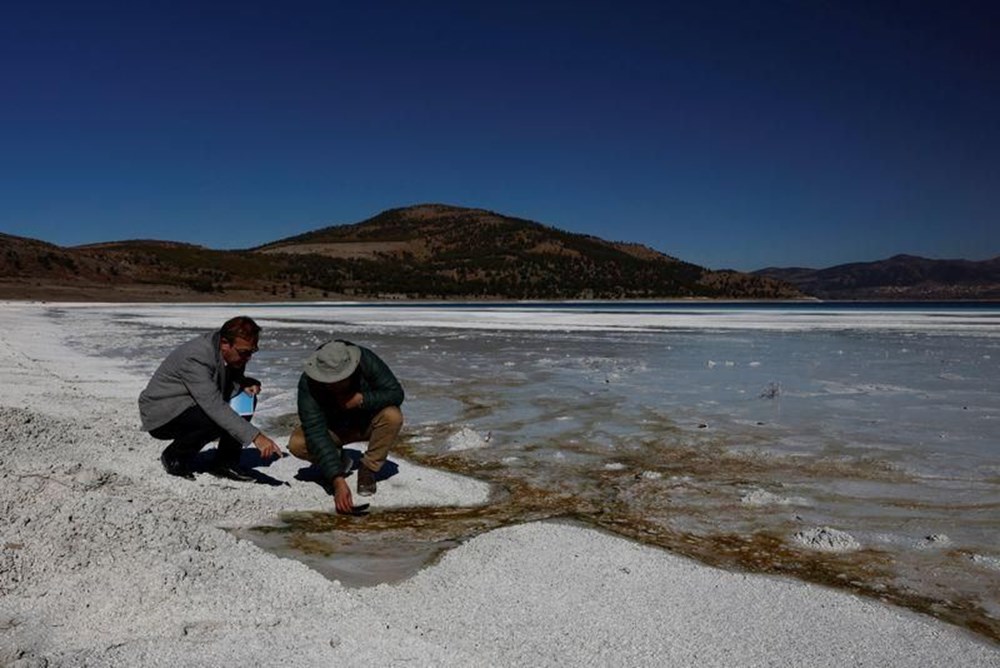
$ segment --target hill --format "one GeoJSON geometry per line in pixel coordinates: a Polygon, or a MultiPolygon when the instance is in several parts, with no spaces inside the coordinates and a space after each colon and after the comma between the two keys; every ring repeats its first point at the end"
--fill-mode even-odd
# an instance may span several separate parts
{"type": "MultiPolygon", "coordinates": [[[[637,244],[611,242],[593,236],[570,233],[535,222],[482,210],[434,204],[388,210],[357,224],[329,227],[277,241],[254,249],[260,253],[320,256],[341,261],[355,280],[349,285],[328,285],[330,289],[364,290],[366,285],[380,285],[379,293],[410,297],[502,298],[533,299],[712,297],[751,298],[782,298],[799,296],[795,291],[776,281],[733,272],[713,272],[637,244]]],[[[324,285],[331,277],[305,272],[310,284],[324,285]]],[[[329,266],[317,266],[319,272],[329,272],[329,266]]]]}
{"type": "Polygon", "coordinates": [[[898,255],[882,261],[844,264],[818,270],[806,268],[769,268],[752,272],[756,275],[790,283],[806,294],[820,299],[841,300],[1000,300],[1000,257],[985,261],[949,260],[937,260],[908,255],[898,255]]]}
{"type": "Polygon", "coordinates": [[[391,209],[359,223],[328,227],[245,250],[223,251],[172,241],[130,240],[66,248],[31,239],[0,234],[0,297],[13,298],[136,300],[210,299],[214,300],[354,298],[377,299],[554,299],[683,298],[687,297],[776,299],[800,297],[799,291],[776,279],[730,271],[712,271],[636,244],[610,241],[488,211],[437,204],[391,209]]]}
{"type": "MultiPolygon", "coordinates": [[[[137,240],[110,242],[73,247],[62,247],[42,241],[0,233],[0,298],[96,301],[150,301],[244,299],[262,298],[271,292],[271,284],[257,277],[258,256],[245,251],[220,251],[173,241],[137,240]]],[[[280,267],[266,267],[271,274],[280,267]]]]}

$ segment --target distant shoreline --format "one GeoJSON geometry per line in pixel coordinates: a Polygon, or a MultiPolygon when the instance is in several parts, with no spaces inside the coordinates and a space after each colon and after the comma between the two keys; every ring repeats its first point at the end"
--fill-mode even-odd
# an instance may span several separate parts
{"type": "Polygon", "coordinates": [[[752,299],[697,297],[685,297],[602,299],[540,299],[524,300],[498,297],[494,298],[472,297],[442,297],[409,298],[345,295],[330,295],[326,296],[303,289],[302,295],[290,300],[287,295],[278,296],[259,291],[230,291],[219,293],[204,293],[163,285],[124,285],[111,287],[94,285],[70,285],[19,280],[0,280],[0,301],[28,303],[35,302],[108,303],[192,304],[246,304],[375,303],[388,305],[443,304],[469,303],[474,304],[668,304],[766,304],[795,305],[841,305],[966,304],[1000,304],[998,299],[859,299],[855,300],[835,299],[825,300],[813,297],[752,299]]]}

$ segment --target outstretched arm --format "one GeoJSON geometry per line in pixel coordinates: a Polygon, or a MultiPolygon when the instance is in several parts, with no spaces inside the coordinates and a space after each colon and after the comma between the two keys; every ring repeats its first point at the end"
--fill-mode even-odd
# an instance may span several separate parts
{"type": "Polygon", "coordinates": [[[338,475],[333,478],[335,508],[338,513],[346,514],[350,514],[354,512],[353,498],[348,484],[342,475],[338,475]]]}

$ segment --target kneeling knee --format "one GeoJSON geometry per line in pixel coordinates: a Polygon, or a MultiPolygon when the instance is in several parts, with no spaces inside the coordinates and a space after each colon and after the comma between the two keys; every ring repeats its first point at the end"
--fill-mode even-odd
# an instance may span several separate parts
{"type": "Polygon", "coordinates": [[[403,415],[399,407],[395,406],[389,406],[382,410],[379,417],[387,423],[394,427],[398,426],[401,427],[404,420],[403,415]]]}

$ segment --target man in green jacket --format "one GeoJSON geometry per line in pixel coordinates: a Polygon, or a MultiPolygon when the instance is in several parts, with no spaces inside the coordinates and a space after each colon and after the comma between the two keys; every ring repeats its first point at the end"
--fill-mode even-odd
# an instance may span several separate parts
{"type": "Polygon", "coordinates": [[[325,480],[332,482],[336,509],[343,514],[353,512],[353,501],[350,489],[344,478],[350,467],[350,459],[343,456],[342,444],[367,439],[368,446],[357,470],[357,493],[363,497],[376,493],[375,474],[380,470],[403,425],[403,416],[399,407],[405,397],[402,387],[388,366],[373,351],[344,340],[334,340],[321,345],[306,362],[298,384],[297,408],[301,426],[294,431],[288,444],[288,450],[295,456],[312,462],[318,466],[325,480]]]}

